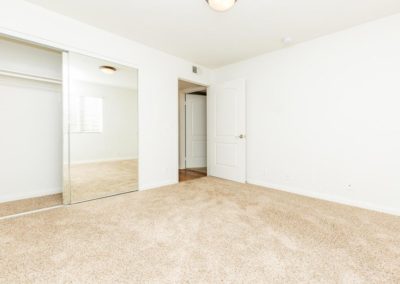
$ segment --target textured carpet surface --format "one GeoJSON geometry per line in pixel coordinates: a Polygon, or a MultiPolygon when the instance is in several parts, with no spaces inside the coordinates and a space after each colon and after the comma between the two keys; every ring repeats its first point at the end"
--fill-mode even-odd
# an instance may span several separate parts
{"type": "Polygon", "coordinates": [[[55,206],[62,205],[62,193],[59,194],[49,195],[41,197],[32,198],[14,201],[2,203],[0,203],[0,217],[8,216],[12,215],[41,209],[55,206]]]}
{"type": "Polygon", "coordinates": [[[72,203],[76,203],[89,200],[134,191],[138,189],[138,164],[137,160],[122,160],[120,161],[112,161],[71,165],[70,171],[71,183],[71,199],[72,203]]]}
{"type": "Polygon", "coordinates": [[[400,283],[400,218],[383,214],[322,201],[282,192],[207,177],[162,188],[112,197],[0,221],[0,283],[400,283]]]}

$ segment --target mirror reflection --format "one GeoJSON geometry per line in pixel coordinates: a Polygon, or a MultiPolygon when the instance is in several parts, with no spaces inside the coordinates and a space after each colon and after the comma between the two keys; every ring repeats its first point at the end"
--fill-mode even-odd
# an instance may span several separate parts
{"type": "Polygon", "coordinates": [[[137,70],[110,62],[77,54],[70,54],[69,61],[70,70],[69,111],[69,144],[70,166],[70,185],[71,203],[75,203],[108,196],[134,191],[138,189],[138,137],[137,70]]]}

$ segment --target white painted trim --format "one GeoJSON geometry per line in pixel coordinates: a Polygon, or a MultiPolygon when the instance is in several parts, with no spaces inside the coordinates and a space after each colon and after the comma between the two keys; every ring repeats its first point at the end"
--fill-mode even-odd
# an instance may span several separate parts
{"type": "Polygon", "coordinates": [[[189,93],[204,91],[207,91],[207,87],[199,86],[201,87],[195,87],[183,89],[179,92],[183,92],[185,95],[189,93]]]}
{"type": "Polygon", "coordinates": [[[182,104],[187,93],[203,91],[207,91],[207,87],[197,83],[193,83],[200,85],[197,87],[193,87],[179,90],[179,80],[183,80],[189,82],[191,82],[184,79],[178,79],[178,135],[178,170],[181,169],[185,169],[186,167],[186,163],[184,162],[186,150],[186,143],[183,143],[185,135],[186,135],[186,120],[181,117],[185,112],[185,107],[184,103],[182,104]]]}
{"type": "Polygon", "coordinates": [[[140,185],[139,186],[139,191],[150,190],[150,189],[154,189],[166,186],[178,184],[176,180],[166,180],[168,181],[164,181],[155,183],[140,185]]]}
{"type": "Polygon", "coordinates": [[[400,216],[400,209],[392,208],[382,207],[378,205],[360,201],[351,200],[331,195],[329,195],[303,190],[298,188],[290,187],[273,183],[265,182],[260,180],[252,179],[248,179],[248,183],[251,184],[271,189],[292,193],[304,196],[323,200],[341,204],[355,207],[365,209],[371,210],[384,213],[393,215],[400,216]]]}
{"type": "Polygon", "coordinates": [[[62,170],[63,172],[62,178],[63,194],[63,204],[71,204],[71,190],[70,167],[70,126],[69,119],[70,99],[69,90],[70,74],[69,65],[70,56],[68,52],[64,51],[62,53],[62,108],[63,112],[61,125],[60,126],[63,131],[62,147],[63,151],[63,156],[62,160],[63,166],[62,170]]]}
{"type": "MultiPolygon", "coordinates": [[[[198,86],[206,88],[209,86],[204,84],[205,83],[200,83],[196,81],[187,79],[185,78],[179,77],[178,76],[177,81],[179,85],[179,81],[185,81],[193,84],[200,85],[198,86]]],[[[179,91],[179,86],[178,89],[179,91]]],[[[198,87],[193,87],[196,88],[198,87]]],[[[197,75],[199,75],[198,73],[197,75]]]]}
{"type": "Polygon", "coordinates": [[[119,161],[134,160],[138,160],[138,157],[122,157],[118,158],[103,159],[93,160],[87,160],[75,162],[71,162],[71,165],[88,164],[94,163],[109,162],[119,161]]]}
{"type": "Polygon", "coordinates": [[[55,188],[51,189],[43,190],[39,191],[35,191],[21,194],[11,194],[3,196],[0,197],[0,203],[6,202],[15,201],[32,198],[40,197],[61,193],[63,192],[62,188],[55,188]]]}
{"type": "Polygon", "coordinates": [[[78,53],[84,55],[112,62],[139,70],[137,65],[127,61],[122,60],[115,58],[109,57],[83,49],[57,42],[49,40],[33,35],[9,29],[8,28],[0,27],[0,35],[13,38],[17,40],[29,42],[47,48],[57,50],[61,52],[65,51],[78,53]]]}

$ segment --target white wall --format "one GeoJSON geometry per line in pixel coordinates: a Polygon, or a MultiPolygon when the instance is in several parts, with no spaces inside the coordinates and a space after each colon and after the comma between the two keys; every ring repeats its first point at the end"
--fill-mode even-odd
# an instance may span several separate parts
{"type": "Polygon", "coordinates": [[[215,74],[216,83],[237,78],[247,78],[247,148],[248,182],[256,184],[388,212],[400,214],[400,19],[400,15],[396,15],[282,50],[218,69],[215,74]]]}
{"type": "Polygon", "coordinates": [[[200,73],[196,75],[191,72],[191,63],[140,44],[87,25],[20,0],[4,0],[0,12],[0,32],[57,47],[118,62],[122,64],[130,65],[139,69],[139,188],[144,189],[177,182],[178,178],[178,78],[184,79],[208,86],[210,71],[200,66],[200,73]]]}
{"type": "Polygon", "coordinates": [[[115,86],[108,86],[90,82],[74,81],[71,90],[77,98],[82,96],[99,97],[103,99],[103,131],[100,133],[71,133],[70,138],[70,142],[71,164],[78,163],[117,160],[134,159],[138,159],[138,135],[137,100],[137,91],[132,89],[123,88],[115,86]]]}

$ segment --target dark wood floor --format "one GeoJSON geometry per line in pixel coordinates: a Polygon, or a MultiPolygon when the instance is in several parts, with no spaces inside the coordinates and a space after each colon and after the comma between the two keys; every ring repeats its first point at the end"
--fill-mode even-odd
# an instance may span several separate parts
{"type": "Polygon", "coordinates": [[[196,170],[198,169],[183,169],[179,170],[179,180],[180,182],[185,181],[196,179],[206,176],[207,176],[206,170],[202,169],[196,170]]]}

